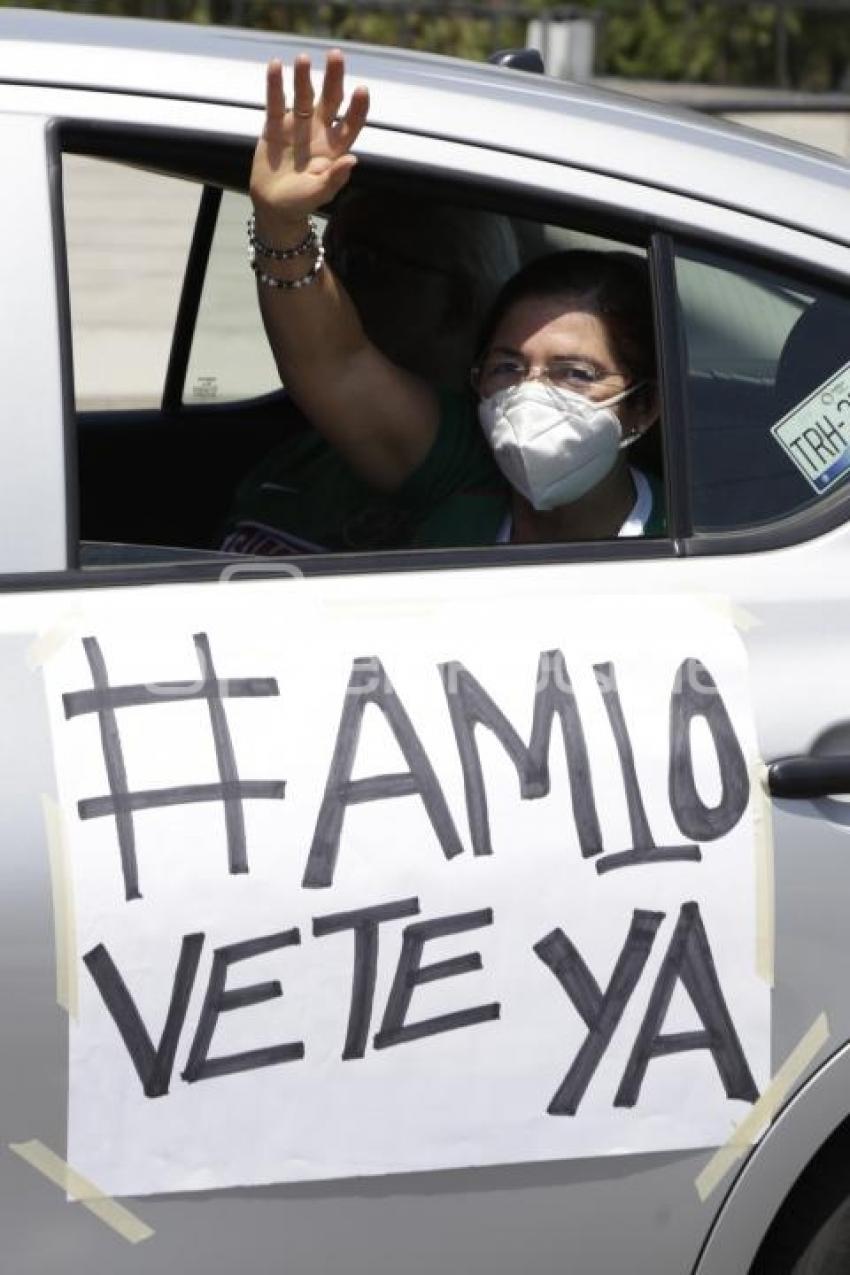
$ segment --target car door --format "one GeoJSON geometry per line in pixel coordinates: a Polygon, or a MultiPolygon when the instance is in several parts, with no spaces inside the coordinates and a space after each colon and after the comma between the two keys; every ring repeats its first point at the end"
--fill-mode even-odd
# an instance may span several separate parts
{"type": "MultiPolygon", "coordinates": [[[[842,492],[797,508],[780,508],[757,526],[699,525],[688,451],[696,368],[682,356],[696,320],[677,286],[677,261],[699,260],[706,221],[734,259],[745,244],[763,272],[775,253],[796,264],[782,284],[785,299],[829,273],[839,299],[850,267],[846,249],[669,195],[595,176],[515,157],[498,193],[525,208],[561,199],[603,220],[650,219],[668,438],[666,452],[670,536],[657,542],[329,558],[289,568],[254,562],[156,564],[64,571],[64,515],[38,500],[55,538],[43,561],[11,563],[4,609],[6,702],[23,735],[8,740],[7,809],[15,812],[13,849],[5,856],[6,932],[14,937],[6,999],[21,1025],[3,1106],[15,1111],[9,1142],[41,1141],[63,1154],[69,1075],[64,1013],[57,1007],[50,911],[62,917],[64,894],[51,901],[38,792],[62,799],[66,821],[79,801],[101,801],[72,827],[75,840],[90,829],[120,900],[107,905],[116,942],[127,908],[172,888],[174,855],[127,845],[131,791],[117,777],[108,683],[143,687],[148,726],[128,724],[120,742],[139,794],[167,786],[184,794],[155,812],[177,845],[215,837],[219,878],[206,892],[264,879],[251,845],[277,845],[281,831],[269,823],[288,801],[280,786],[310,794],[289,836],[299,871],[289,867],[291,893],[313,863],[315,891],[336,863],[314,834],[353,676],[375,675],[361,690],[372,706],[394,684],[459,829],[468,806],[436,667],[471,669],[527,733],[538,652],[584,641],[587,704],[595,664],[646,669],[647,686],[657,690],[678,650],[674,638],[704,628],[736,687],[733,716],[747,740],[747,677],[761,761],[809,753],[829,728],[840,745],[846,715],[835,690],[847,607],[839,563],[846,537],[842,492]],[[222,733],[221,678],[263,682],[257,695],[283,710],[222,733]],[[183,752],[151,723],[168,718],[180,743],[188,738],[169,716],[177,682],[204,704],[184,704],[204,739],[183,752]],[[265,787],[242,817],[226,801],[246,774],[265,787]],[[788,671],[802,659],[815,675],[797,683],[788,671]],[[187,800],[187,786],[207,789],[208,800],[187,800]],[[98,766],[109,796],[88,784],[98,766]],[[194,823],[214,808],[225,824],[194,823]]],[[[711,1153],[702,1147],[559,1157],[470,1168],[474,1150],[424,1176],[407,1143],[380,1162],[399,1173],[300,1184],[211,1187],[200,1194],[143,1194],[123,1200],[155,1233],[132,1251],[6,1154],[2,1168],[19,1218],[17,1269],[45,1270],[57,1251],[94,1270],[168,1263],[187,1270],[265,1269],[283,1256],[298,1271],[538,1270],[647,1271],[690,1269],[720,1205],[719,1190],[701,1200],[694,1184],[711,1153]]],[[[776,854],[776,928],[770,1076],[823,1009],[830,1016],[830,1051],[847,1040],[846,1005],[835,963],[842,949],[843,811],[805,801],[772,806],[776,854]],[[828,898],[814,905],[801,880],[800,847],[822,863],[828,898]]],[[[458,905],[481,933],[491,925],[474,877],[489,856],[453,852],[439,798],[411,794],[415,741],[385,707],[391,738],[371,740],[369,759],[385,789],[359,790],[355,805],[385,801],[418,867],[457,860],[465,869],[435,902],[443,919],[458,905]],[[416,815],[400,814],[402,795],[413,795],[416,815]],[[391,745],[407,740],[405,773],[391,745]]],[[[382,133],[365,137],[364,155],[395,163],[407,179],[419,167],[493,191],[488,158],[473,149],[382,133]]],[[[614,700],[597,704],[591,741],[618,775],[615,822],[638,818],[623,735],[600,736],[617,718],[614,700]]],[[[57,362],[24,403],[24,415],[48,428],[42,460],[76,487],[72,467],[62,468],[58,407],[62,383],[57,362]],[[48,425],[38,394],[53,393],[48,425]]],[[[541,810],[512,796],[516,768],[496,745],[483,760],[493,811],[541,810]]],[[[197,934],[199,912],[168,927],[152,908],[148,945],[171,944],[162,968],[174,970],[182,935],[197,934]]],[[[69,330],[49,288],[29,330],[44,344],[69,330]]],[[[655,711],[653,769],[665,771],[669,696],[655,711]]],[[[315,945],[332,909],[315,906],[289,947],[315,945]]],[[[168,1002],[160,982],[143,1005],[155,1036],[168,1002]]],[[[410,901],[409,868],[401,868],[393,896],[378,890],[374,902],[410,901]]],[[[610,926],[608,958],[594,975],[603,986],[624,937],[610,926]]],[[[375,1016],[390,998],[393,961],[381,965],[375,1016]]],[[[76,954],[77,989],[96,1005],[93,976],[76,954]]],[[[353,830],[348,853],[367,857],[371,824],[353,830]]],[[[570,1005],[545,969],[551,1012],[570,1005]]],[[[31,174],[28,189],[43,209],[46,192],[42,172],[31,174]]],[[[444,948],[443,974],[469,950],[462,945],[444,948]]],[[[301,1132],[308,1161],[317,1138],[314,1118],[301,1132]]],[[[647,908],[672,891],[662,880],[645,898],[647,908]]],[[[281,896],[278,936],[294,929],[281,896]]],[[[769,929],[770,892],[761,885],[762,923],[769,929]]],[[[110,1122],[119,1119],[121,1096],[109,1093],[110,1122]]],[[[195,1017],[179,1050],[186,1069],[195,1017]]],[[[43,121],[28,128],[46,155],[43,121]]],[[[293,980],[281,1000],[306,1001],[293,980]]],[[[736,878],[748,907],[757,891],[736,878]]],[[[71,1066],[82,1065],[74,1027],[71,1066]]],[[[183,880],[177,895],[185,902],[195,887],[183,880]]],[[[256,117],[244,111],[245,144],[256,117]]],[[[462,994],[448,1012],[470,1008],[462,994]]],[[[511,857],[503,842],[491,861],[511,857]]],[[[25,490],[42,491],[32,474],[25,490]]]]}

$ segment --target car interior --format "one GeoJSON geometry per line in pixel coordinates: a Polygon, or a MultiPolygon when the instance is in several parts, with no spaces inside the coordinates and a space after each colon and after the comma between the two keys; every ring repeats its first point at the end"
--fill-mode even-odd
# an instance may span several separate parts
{"type": "MultiPolygon", "coordinates": [[[[63,185],[74,371],[80,565],[87,568],[220,557],[221,529],[238,482],[289,432],[311,428],[281,386],[262,329],[251,274],[245,264],[245,223],[251,153],[242,140],[224,138],[199,147],[195,137],[150,129],[115,129],[91,125],[62,125],[63,185]],[[135,183],[147,183],[143,207],[132,227],[138,242],[115,243],[115,227],[96,224],[91,190],[115,179],[129,207],[140,205],[135,183]],[[136,314],[140,291],[147,288],[151,308],[162,310],[146,327],[136,314]]],[[[790,341],[801,315],[836,303],[824,289],[699,245],[675,242],[676,317],[680,336],[683,422],[662,421],[664,430],[686,428],[692,526],[696,532],[729,531],[763,524],[810,505],[818,496],[771,434],[771,425],[850,358],[843,337],[826,343],[820,330],[790,341]],[[787,370],[792,363],[808,368],[802,383],[787,370]],[[777,389],[780,368],[785,400],[777,389]]],[[[571,246],[649,252],[649,232],[621,220],[608,224],[575,209],[525,209],[503,200],[492,207],[509,221],[517,254],[506,274],[533,257],[571,246]]],[[[355,179],[383,197],[391,211],[400,178],[384,167],[360,166],[355,179]]],[[[663,481],[663,446],[658,432],[640,443],[641,461],[663,481]]],[[[431,183],[428,195],[456,207],[475,202],[476,192],[431,183]]]]}

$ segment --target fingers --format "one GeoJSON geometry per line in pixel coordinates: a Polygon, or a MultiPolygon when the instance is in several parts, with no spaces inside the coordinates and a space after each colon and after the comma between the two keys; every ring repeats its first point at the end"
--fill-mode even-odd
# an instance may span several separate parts
{"type": "Polygon", "coordinates": [[[311,68],[309,56],[305,54],[300,54],[295,57],[294,70],[294,108],[296,115],[301,116],[313,110],[314,95],[310,72],[311,68]]]}
{"type": "Polygon", "coordinates": [[[332,50],[327,55],[325,73],[319,107],[319,114],[326,126],[334,122],[343,100],[344,92],[344,59],[340,50],[332,50]]]}
{"type": "Polygon", "coordinates": [[[294,126],[293,135],[296,167],[303,167],[309,159],[313,125],[313,115],[314,93],[311,80],[309,56],[301,54],[296,57],[294,65],[294,126]]]}
{"type": "MultiPolygon", "coordinates": [[[[322,90],[318,105],[317,112],[323,123],[328,127],[334,124],[344,98],[344,86],[345,64],[344,55],[336,48],[327,54],[322,90]]],[[[365,123],[369,107],[369,94],[365,87],[360,86],[353,91],[348,110],[337,126],[337,139],[347,147],[353,143],[365,123]]],[[[298,77],[296,73],[296,113],[298,110],[298,77]]],[[[310,86],[310,108],[313,104],[312,86],[310,86]]],[[[303,54],[306,64],[309,71],[309,60],[303,54]]]]}
{"type": "Polygon", "coordinates": [[[265,139],[282,144],[287,140],[292,144],[295,167],[302,170],[308,164],[317,142],[330,146],[331,152],[350,149],[365,124],[369,108],[369,93],[365,87],[359,85],[353,92],[345,115],[337,119],[344,97],[345,64],[343,55],[339,49],[328,52],[320,99],[316,108],[309,55],[299,54],[294,61],[294,97],[292,107],[287,112],[281,62],[275,58],[267,66],[265,139]],[[326,137],[320,136],[327,129],[326,137]]]}
{"type": "Polygon", "coordinates": [[[282,126],[285,113],[285,100],[282,75],[282,66],[279,60],[271,60],[267,66],[266,79],[266,118],[263,135],[267,137],[282,126]]]}
{"type": "Polygon", "coordinates": [[[338,138],[346,148],[351,147],[365,124],[369,108],[369,90],[364,86],[358,86],[352,93],[348,108],[338,127],[338,138]]]}

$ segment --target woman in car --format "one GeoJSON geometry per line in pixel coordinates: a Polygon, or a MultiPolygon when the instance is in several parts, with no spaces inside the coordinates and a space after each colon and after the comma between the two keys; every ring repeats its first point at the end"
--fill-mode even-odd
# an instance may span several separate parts
{"type": "MultiPolygon", "coordinates": [[[[409,544],[425,546],[544,542],[658,533],[663,527],[657,484],[627,461],[625,449],[657,419],[649,294],[642,263],[629,253],[563,253],[534,261],[506,284],[485,327],[471,381],[478,399],[477,420],[471,397],[443,391],[391,361],[368,336],[344,286],[324,258],[310,217],[346,185],[356,161],[349,151],[368,116],[368,90],[356,88],[342,117],[344,63],[340,52],[328,54],[321,95],[315,102],[307,56],[296,58],[294,108],[286,110],[279,62],[268,67],[266,123],[255,153],[250,189],[255,211],[249,234],[265,325],[284,385],[350,475],[410,514],[409,544]]],[[[242,487],[232,525],[272,530],[287,523],[287,474],[261,472],[242,487]],[[261,489],[267,494],[260,508],[254,498],[261,489]]],[[[296,535],[292,547],[341,548],[296,535]]],[[[416,306],[416,297],[399,297],[398,307],[416,306]]],[[[340,505],[333,490],[327,494],[331,506],[340,505]]]]}

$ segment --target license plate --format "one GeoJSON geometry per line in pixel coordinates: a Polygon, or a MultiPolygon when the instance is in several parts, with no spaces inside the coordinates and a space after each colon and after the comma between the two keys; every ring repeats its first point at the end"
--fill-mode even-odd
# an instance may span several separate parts
{"type": "Polygon", "coordinates": [[[832,487],[850,468],[850,361],[835,374],[816,388],[807,398],[772,426],[771,433],[814,490],[820,494],[832,487]]]}

